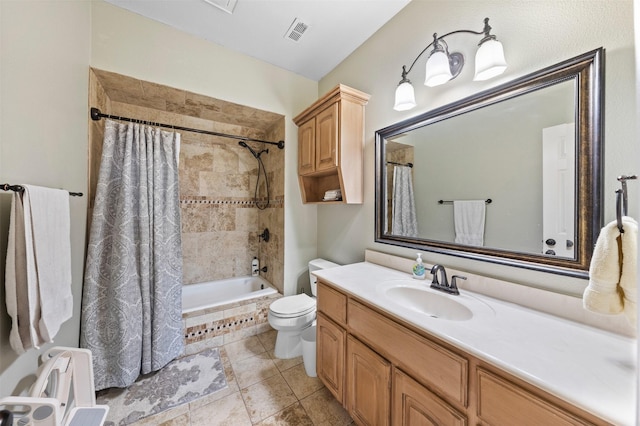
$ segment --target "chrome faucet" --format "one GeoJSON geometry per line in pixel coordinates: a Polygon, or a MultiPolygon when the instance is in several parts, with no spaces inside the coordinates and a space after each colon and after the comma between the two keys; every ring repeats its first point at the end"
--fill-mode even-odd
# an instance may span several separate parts
{"type": "Polygon", "coordinates": [[[442,265],[436,264],[431,268],[431,273],[433,277],[432,282],[430,287],[451,294],[456,295],[460,295],[459,291],[457,287],[457,279],[462,279],[466,280],[466,277],[456,275],[452,276],[452,281],[450,284],[448,281],[445,268],[442,265]],[[442,278],[442,283],[438,278],[438,273],[440,273],[442,278]]]}

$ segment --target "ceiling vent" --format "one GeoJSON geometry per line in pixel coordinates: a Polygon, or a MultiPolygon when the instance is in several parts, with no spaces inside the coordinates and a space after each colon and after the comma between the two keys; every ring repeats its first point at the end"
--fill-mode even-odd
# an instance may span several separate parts
{"type": "Polygon", "coordinates": [[[230,14],[232,14],[238,0],[204,0],[205,2],[230,14]]]}
{"type": "Polygon", "coordinates": [[[299,42],[301,38],[305,32],[309,27],[309,25],[296,18],[291,25],[283,37],[295,42],[299,42]]]}

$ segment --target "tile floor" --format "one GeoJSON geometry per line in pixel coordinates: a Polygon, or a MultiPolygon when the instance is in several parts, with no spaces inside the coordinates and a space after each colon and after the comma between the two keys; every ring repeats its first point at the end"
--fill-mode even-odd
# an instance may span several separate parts
{"type": "Polygon", "coordinates": [[[238,341],[226,344],[220,347],[221,358],[224,365],[228,388],[189,403],[136,422],[133,426],[226,426],[262,425],[269,426],[345,426],[354,424],[348,414],[318,379],[308,377],[305,372],[302,357],[287,360],[275,359],[273,352],[277,332],[272,330],[267,332],[238,341]]]}

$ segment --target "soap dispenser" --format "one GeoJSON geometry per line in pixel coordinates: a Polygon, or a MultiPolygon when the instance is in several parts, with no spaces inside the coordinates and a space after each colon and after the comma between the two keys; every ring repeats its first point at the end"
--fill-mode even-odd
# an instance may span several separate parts
{"type": "Polygon", "coordinates": [[[251,268],[252,272],[252,276],[259,276],[259,261],[257,257],[254,257],[252,261],[252,266],[251,268]]]}
{"type": "Polygon", "coordinates": [[[421,280],[425,279],[426,275],[426,271],[421,257],[421,253],[417,253],[416,263],[413,266],[412,270],[414,279],[421,279],[421,280]]]}

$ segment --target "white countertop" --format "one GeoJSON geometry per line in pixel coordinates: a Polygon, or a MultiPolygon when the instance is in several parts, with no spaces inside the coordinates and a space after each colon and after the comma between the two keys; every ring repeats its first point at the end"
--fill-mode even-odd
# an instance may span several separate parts
{"type": "Polygon", "coordinates": [[[317,276],[347,293],[373,304],[380,309],[448,342],[457,347],[561,398],[580,408],[616,425],[635,425],[636,340],[629,338],[461,289],[461,296],[449,296],[442,292],[437,293],[453,299],[470,308],[474,314],[470,320],[458,321],[430,317],[394,302],[384,295],[384,289],[396,284],[429,288],[430,280],[412,280],[411,275],[371,263],[364,262],[313,272],[317,276]]]}

